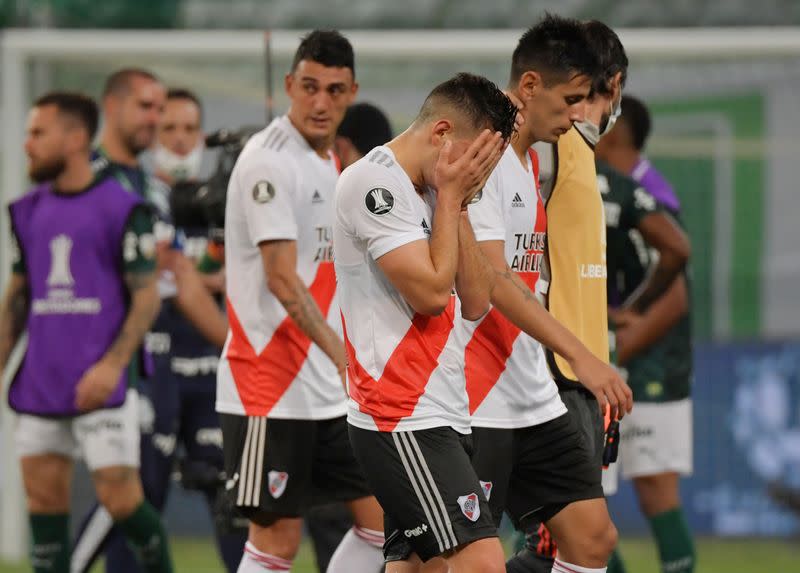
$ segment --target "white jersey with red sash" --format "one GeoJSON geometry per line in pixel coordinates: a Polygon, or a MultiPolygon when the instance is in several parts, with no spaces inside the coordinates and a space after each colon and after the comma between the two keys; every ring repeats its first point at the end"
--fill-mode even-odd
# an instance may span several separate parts
{"type": "Polygon", "coordinates": [[[338,172],[335,156],[320,157],[284,115],[250,139],[238,159],[230,180],[226,204],[225,243],[227,306],[230,329],[217,372],[217,411],[232,414],[293,419],[327,419],[344,415],[346,411],[346,397],[336,368],[330,359],[308,338],[288,315],[282,303],[268,290],[259,244],[266,241],[283,240],[295,241],[297,252],[296,271],[329,324],[339,334],[341,329],[333,264],[332,228],[334,212],[334,193],[338,172]]]}
{"type": "MultiPolygon", "coordinates": [[[[547,367],[543,348],[537,341],[522,332],[494,307],[478,324],[457,320],[458,327],[468,332],[474,330],[465,350],[465,374],[473,427],[518,428],[541,424],[562,415],[566,411],[547,367]]],[[[469,206],[469,214],[477,241],[503,241],[507,265],[535,293],[543,257],[547,230],[546,215],[538,184],[538,159],[534,150],[529,150],[524,166],[510,145],[488,181],[479,200],[469,206]]]]}

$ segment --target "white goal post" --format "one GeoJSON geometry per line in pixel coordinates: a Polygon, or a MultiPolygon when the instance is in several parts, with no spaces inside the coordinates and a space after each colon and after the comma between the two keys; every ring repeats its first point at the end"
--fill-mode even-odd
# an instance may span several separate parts
{"type": "MultiPolygon", "coordinates": [[[[0,197],[3,207],[26,188],[25,158],[22,146],[27,110],[33,95],[29,91],[29,64],[37,58],[51,61],[112,62],[121,57],[136,57],[143,67],[162,58],[260,58],[265,50],[265,33],[255,31],[84,31],[11,29],[3,31],[1,39],[2,121],[2,168],[0,197]]],[[[800,28],[692,28],[688,29],[622,29],[619,34],[633,63],[677,60],[712,60],[739,61],[751,58],[800,57],[800,28]]],[[[344,32],[354,46],[358,63],[404,60],[454,62],[508,61],[521,31],[522,30],[364,30],[344,32]]],[[[27,522],[24,516],[24,501],[12,439],[12,418],[6,404],[4,387],[1,411],[2,468],[0,502],[0,560],[19,561],[27,552],[27,522]]],[[[272,54],[277,58],[290,59],[303,30],[276,30],[269,33],[272,54]]],[[[0,283],[6,284],[9,268],[9,220],[4,208],[0,221],[0,283]]],[[[276,69],[273,75],[278,79],[286,70],[276,69]]],[[[717,208],[725,213],[724,195],[717,208]]],[[[725,287],[720,287],[720,300],[725,300],[725,287]]],[[[398,85],[404,78],[397,77],[398,85]]]]}

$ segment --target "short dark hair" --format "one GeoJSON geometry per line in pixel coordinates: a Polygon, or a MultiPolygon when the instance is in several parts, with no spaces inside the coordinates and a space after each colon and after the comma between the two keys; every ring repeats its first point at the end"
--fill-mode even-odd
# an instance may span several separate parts
{"type": "Polygon", "coordinates": [[[621,86],[624,87],[627,79],[627,72],[629,62],[624,47],[616,33],[605,24],[597,20],[590,20],[584,23],[586,33],[590,46],[597,55],[599,63],[599,69],[593,80],[592,93],[598,93],[602,95],[611,95],[610,81],[616,74],[621,72],[621,86]]]}
{"type": "Polygon", "coordinates": [[[168,88],[166,96],[166,100],[183,100],[190,101],[196,105],[199,111],[200,120],[201,124],[203,120],[203,106],[198,96],[194,92],[187,88],[178,87],[176,88],[168,88]]]}
{"type": "Polygon", "coordinates": [[[381,109],[369,103],[361,102],[350,106],[347,110],[342,122],[338,128],[337,135],[349,139],[360,154],[365,155],[376,146],[382,145],[391,140],[393,136],[389,120],[381,109]]]}
{"type": "Polygon", "coordinates": [[[131,67],[118,70],[111,74],[106,80],[102,94],[103,98],[113,94],[118,96],[127,94],[130,90],[130,85],[133,78],[138,77],[147,79],[156,82],[160,81],[157,76],[151,72],[142,68],[131,67]]]}
{"type": "Polygon", "coordinates": [[[427,120],[433,118],[441,105],[448,105],[469,120],[474,128],[486,128],[500,132],[504,139],[508,139],[514,131],[514,125],[518,109],[505,94],[491,81],[481,76],[462,72],[435,87],[423,104],[418,116],[418,120],[427,120]]]}
{"type": "Polygon", "coordinates": [[[99,112],[98,107],[94,100],[88,96],[81,93],[74,92],[54,91],[43,95],[34,102],[34,107],[42,107],[51,105],[55,106],[61,115],[68,117],[77,121],[83,126],[87,133],[89,142],[91,142],[95,135],[98,127],[99,117],[99,112]]]}
{"type": "Polygon", "coordinates": [[[547,13],[540,22],[526,31],[519,40],[512,56],[511,81],[516,83],[525,72],[535,71],[542,75],[545,85],[551,85],[568,80],[570,75],[585,75],[593,78],[597,72],[598,60],[588,42],[582,23],[575,19],[557,16],[547,13]]]}
{"type": "Polygon", "coordinates": [[[314,61],[327,67],[340,67],[349,68],[355,78],[354,59],[354,52],[349,40],[336,30],[314,30],[302,38],[294,57],[291,69],[293,73],[301,61],[306,60],[314,61]]]}
{"type": "Polygon", "coordinates": [[[651,132],[652,123],[650,113],[647,107],[642,101],[635,97],[628,95],[623,95],[621,102],[621,118],[628,127],[630,131],[634,147],[639,151],[643,150],[651,132]]]}

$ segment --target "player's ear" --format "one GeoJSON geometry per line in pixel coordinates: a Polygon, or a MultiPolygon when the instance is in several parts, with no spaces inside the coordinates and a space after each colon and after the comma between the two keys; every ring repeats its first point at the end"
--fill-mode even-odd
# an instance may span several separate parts
{"type": "Polygon", "coordinates": [[[289,95],[294,82],[294,74],[291,72],[285,75],[284,82],[285,91],[287,95],[289,95]]]}
{"type": "Polygon", "coordinates": [[[525,101],[530,100],[534,98],[543,84],[542,75],[532,69],[522,74],[518,82],[518,90],[525,101]]]}
{"type": "Polygon", "coordinates": [[[441,147],[448,138],[452,137],[453,125],[451,121],[447,119],[440,119],[433,124],[431,131],[431,143],[436,147],[441,147]]]}

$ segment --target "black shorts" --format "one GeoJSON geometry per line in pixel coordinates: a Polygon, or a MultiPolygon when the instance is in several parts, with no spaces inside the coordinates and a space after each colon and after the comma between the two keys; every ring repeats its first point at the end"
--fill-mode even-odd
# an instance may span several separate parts
{"type": "Polygon", "coordinates": [[[267,519],[278,517],[299,517],[312,506],[338,501],[350,501],[371,495],[363,475],[350,447],[345,417],[323,420],[272,419],[225,414],[220,414],[220,425],[222,429],[225,471],[229,479],[226,487],[240,513],[256,522],[261,515],[267,519]]]}
{"type": "Polygon", "coordinates": [[[363,465],[368,481],[384,511],[385,542],[384,554],[387,561],[406,560],[413,552],[425,561],[476,540],[497,535],[487,502],[470,462],[471,439],[448,427],[443,427],[407,432],[384,432],[365,430],[350,425],[350,437],[356,456],[363,465]]]}
{"type": "Polygon", "coordinates": [[[495,524],[499,525],[503,510],[507,512],[517,528],[524,529],[528,523],[547,521],[572,502],[603,497],[600,468],[575,419],[568,413],[540,425],[516,429],[473,428],[474,450],[472,461],[482,486],[487,493],[491,511],[495,518],[495,524]]]}

